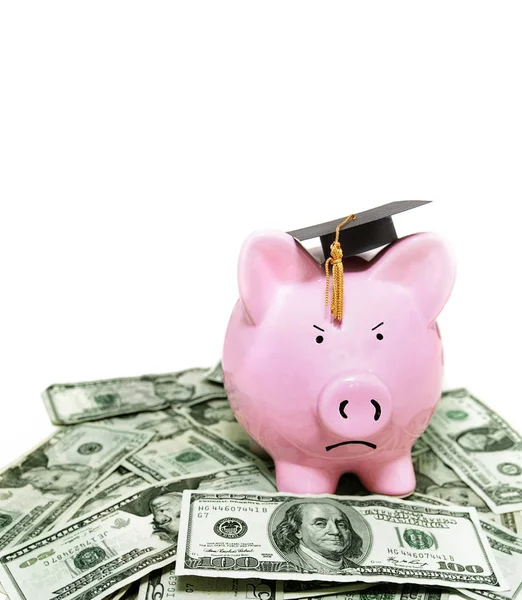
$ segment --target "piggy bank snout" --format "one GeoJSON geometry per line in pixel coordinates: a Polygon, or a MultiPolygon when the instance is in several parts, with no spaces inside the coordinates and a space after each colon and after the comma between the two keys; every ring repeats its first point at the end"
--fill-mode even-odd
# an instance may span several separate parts
{"type": "Polygon", "coordinates": [[[321,425],[332,434],[347,441],[351,440],[358,441],[372,442],[371,438],[380,432],[390,421],[392,409],[391,396],[386,386],[376,377],[370,374],[363,373],[344,376],[335,380],[326,385],[320,395],[318,405],[318,417],[321,425]]]}

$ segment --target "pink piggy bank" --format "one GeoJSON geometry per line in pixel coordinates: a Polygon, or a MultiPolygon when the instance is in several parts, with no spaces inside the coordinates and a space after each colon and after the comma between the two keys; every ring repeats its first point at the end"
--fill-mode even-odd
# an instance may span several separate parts
{"type": "Polygon", "coordinates": [[[447,301],[454,283],[455,266],[447,246],[435,235],[423,232],[394,241],[369,262],[357,257],[344,260],[344,298],[342,322],[334,321],[324,303],[325,269],[286,232],[264,231],[252,234],[243,245],[239,261],[239,300],[232,312],[225,339],[222,362],[226,389],[236,418],[253,439],[271,455],[275,462],[278,491],[297,493],[334,493],[341,473],[354,472],[370,492],[392,495],[407,495],[415,489],[415,479],[410,448],[429,423],[441,393],[443,362],[441,339],[435,319],[447,301]]]}

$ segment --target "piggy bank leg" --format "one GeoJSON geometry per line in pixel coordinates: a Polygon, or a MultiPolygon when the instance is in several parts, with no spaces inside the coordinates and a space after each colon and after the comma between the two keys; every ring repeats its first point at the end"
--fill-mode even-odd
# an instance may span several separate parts
{"type": "Polygon", "coordinates": [[[416,483],[410,452],[396,456],[390,460],[381,459],[366,463],[364,471],[357,473],[361,482],[368,491],[379,494],[398,496],[404,496],[408,495],[414,491],[416,483]]]}
{"type": "Polygon", "coordinates": [[[339,479],[339,474],[326,471],[322,469],[285,462],[280,461],[276,461],[276,479],[278,491],[300,494],[307,494],[334,493],[339,479]]]}

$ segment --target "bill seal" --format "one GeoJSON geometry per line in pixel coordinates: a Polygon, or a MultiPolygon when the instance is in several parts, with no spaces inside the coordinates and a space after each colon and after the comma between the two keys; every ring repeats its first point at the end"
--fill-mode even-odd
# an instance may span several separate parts
{"type": "Polygon", "coordinates": [[[214,531],[218,536],[229,539],[236,539],[243,536],[247,532],[248,528],[247,524],[240,519],[232,517],[228,517],[220,520],[214,525],[214,531]]]}
{"type": "Polygon", "coordinates": [[[435,540],[433,536],[421,530],[413,529],[406,529],[403,535],[404,539],[409,546],[418,550],[424,550],[430,548],[435,544],[435,540]]]}
{"type": "Polygon", "coordinates": [[[107,557],[106,552],[102,548],[94,546],[95,547],[90,547],[83,550],[74,558],[74,563],[77,568],[81,570],[89,569],[95,566],[101,562],[107,557]]]}

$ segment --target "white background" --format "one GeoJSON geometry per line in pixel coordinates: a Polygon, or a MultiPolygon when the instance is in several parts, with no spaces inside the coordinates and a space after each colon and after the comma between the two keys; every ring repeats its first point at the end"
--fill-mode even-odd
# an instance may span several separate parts
{"type": "Polygon", "coordinates": [[[0,8],[0,135],[1,367],[0,464],[13,460],[52,430],[39,395],[51,383],[165,372],[193,366],[210,366],[219,360],[226,323],[237,294],[236,265],[241,242],[252,230],[269,227],[285,231],[332,219],[398,199],[432,199],[434,203],[396,218],[399,235],[428,229],[443,234],[453,246],[458,262],[458,282],[439,321],[445,345],[447,386],[465,386],[522,430],[521,395],[522,292],[520,287],[522,166],[522,8],[519,2],[105,2],[1,3],[0,8]]]}

